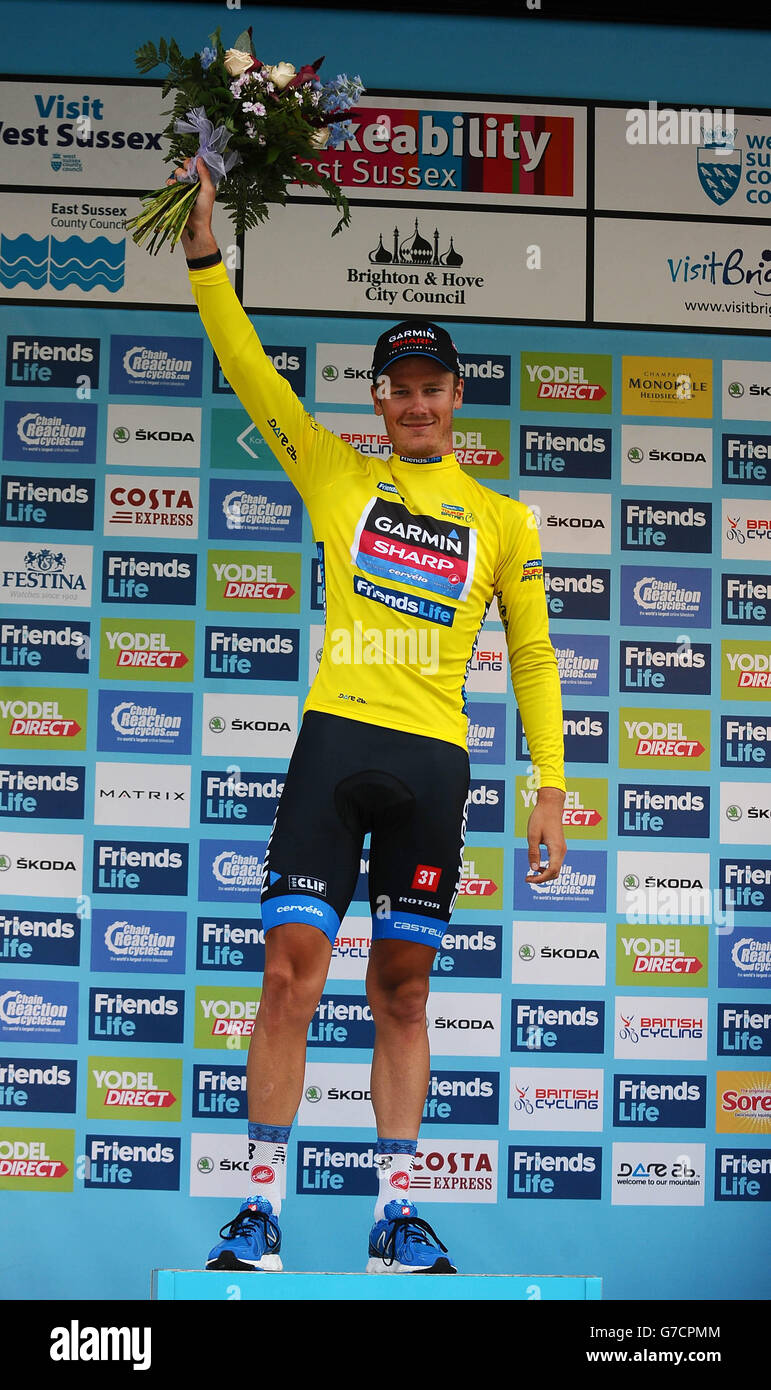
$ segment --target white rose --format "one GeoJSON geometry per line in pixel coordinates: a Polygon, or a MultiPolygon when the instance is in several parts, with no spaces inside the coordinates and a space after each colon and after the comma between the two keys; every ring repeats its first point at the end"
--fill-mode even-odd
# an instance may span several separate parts
{"type": "Polygon", "coordinates": [[[267,69],[269,78],[274,84],[278,90],[283,90],[296,75],[296,69],[292,63],[281,62],[267,69]]]}
{"type": "Polygon", "coordinates": [[[324,126],[314,131],[310,142],[314,148],[321,149],[325,148],[328,142],[330,135],[330,127],[324,126]]]}
{"type": "Polygon", "coordinates": [[[251,67],[253,60],[251,54],[237,49],[229,49],[226,53],[224,61],[224,65],[230,76],[237,77],[244,73],[247,69],[251,67]]]}

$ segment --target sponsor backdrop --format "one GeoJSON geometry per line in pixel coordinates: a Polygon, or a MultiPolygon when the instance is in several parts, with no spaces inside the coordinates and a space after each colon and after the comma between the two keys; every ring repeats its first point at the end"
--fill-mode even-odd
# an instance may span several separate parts
{"type": "MultiPolygon", "coordinates": [[[[300,61],[324,49],[381,90],[363,100],[350,146],[328,159],[355,203],[352,229],[330,242],[331,212],[302,195],[236,248],[222,218],[217,229],[235,282],[277,368],[322,422],[369,456],[389,451],[366,394],[371,342],[391,319],[422,311],[453,323],[467,387],[454,445],[468,473],[532,506],[540,529],[552,630],[564,686],[569,854],[557,883],[529,888],[523,834],[534,793],[496,612],[481,631],[468,683],[472,778],[463,880],[454,919],[437,954],[429,1013],[432,1069],[415,1172],[415,1196],[467,1272],[601,1273],[608,1297],[743,1297],[760,1295],[759,1218],[771,1191],[771,792],[771,357],[767,342],[770,112],[717,113],[696,144],[627,140],[635,91],[609,93],[592,67],[590,29],[581,97],[553,64],[560,26],[515,25],[532,46],[528,70],[493,47],[479,77],[442,59],[418,81],[406,44],[390,43],[387,69],[370,16],[310,15],[310,38],[263,10],[266,52],[300,61]],[[475,96],[418,96],[462,85],[475,96]]],[[[192,308],[182,257],[151,259],[128,239],[123,222],[161,173],[159,85],[133,80],[132,47],[158,29],[163,6],[123,6],[120,55],[90,54],[88,33],[50,62],[48,77],[0,84],[2,345],[0,663],[0,1187],[13,1191],[5,1296],[146,1297],[151,1266],[197,1267],[245,1189],[245,1055],[259,1004],[264,945],[257,895],[267,839],[323,638],[323,590],[313,539],[294,488],[228,388],[192,308]]],[[[285,1221],[288,1268],[362,1268],[375,1184],[368,1060],[374,1031],[363,988],[369,943],[364,850],[360,880],[309,1035],[308,1072],[291,1148],[285,1221]]],[[[231,17],[199,6],[185,48],[231,17]]],[[[677,56],[671,37],[655,54],[677,93],[677,56]]],[[[721,39],[700,71],[700,98],[709,99],[721,39]]],[[[414,34],[410,18],[391,16],[394,36],[414,34]]],[[[41,36],[54,8],[38,6],[41,36]]]]}

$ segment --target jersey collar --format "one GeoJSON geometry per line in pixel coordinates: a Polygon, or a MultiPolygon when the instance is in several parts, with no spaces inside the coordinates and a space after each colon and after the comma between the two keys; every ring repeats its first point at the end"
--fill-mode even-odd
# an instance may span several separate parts
{"type": "Polygon", "coordinates": [[[455,454],[451,453],[425,459],[420,459],[393,454],[389,461],[392,471],[403,469],[411,471],[419,469],[421,473],[452,469],[458,469],[460,466],[455,454]]]}

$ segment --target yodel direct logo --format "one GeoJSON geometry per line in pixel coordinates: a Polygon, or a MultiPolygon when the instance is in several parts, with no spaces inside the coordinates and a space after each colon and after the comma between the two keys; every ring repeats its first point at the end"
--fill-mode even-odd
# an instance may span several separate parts
{"type": "Polygon", "coordinates": [[[97,1056],[88,1059],[87,1118],[92,1119],[155,1123],[161,1121],[179,1122],[181,1118],[182,1060],[162,1058],[136,1058],[97,1056]]]}
{"type": "Polygon", "coordinates": [[[118,620],[102,619],[101,629],[100,677],[115,680],[133,680],[138,670],[142,680],[188,682],[193,680],[194,642],[195,623],[185,620],[160,620],[131,618],[118,620]]]}
{"type": "Polygon", "coordinates": [[[75,1130],[12,1127],[0,1129],[0,1190],[21,1191],[47,1191],[72,1192],[74,1184],[75,1151],[75,1130]]]}

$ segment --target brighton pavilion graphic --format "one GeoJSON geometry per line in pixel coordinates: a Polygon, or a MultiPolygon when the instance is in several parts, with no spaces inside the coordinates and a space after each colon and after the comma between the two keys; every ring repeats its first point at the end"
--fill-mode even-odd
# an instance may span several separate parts
{"type": "Polygon", "coordinates": [[[0,285],[10,290],[24,282],[38,292],[48,284],[52,289],[62,291],[73,285],[86,292],[100,285],[113,294],[123,287],[125,270],[125,239],[114,243],[100,236],[89,242],[75,234],[63,240],[51,235],[37,239],[25,233],[15,238],[0,234],[0,285]]]}
{"type": "Polygon", "coordinates": [[[455,249],[452,237],[448,248],[440,254],[438,228],[433,231],[433,244],[420,234],[419,222],[416,217],[414,233],[402,242],[399,229],[395,226],[390,248],[384,244],[382,232],[377,247],[369,253],[368,260],[375,265],[430,266],[459,266],[463,264],[463,258],[455,249]]]}
{"type": "Polygon", "coordinates": [[[704,148],[697,150],[697,167],[699,179],[703,189],[713,202],[718,205],[723,205],[733,196],[739,185],[742,166],[742,149],[734,149],[732,144],[715,141],[705,140],[704,148]]]}

